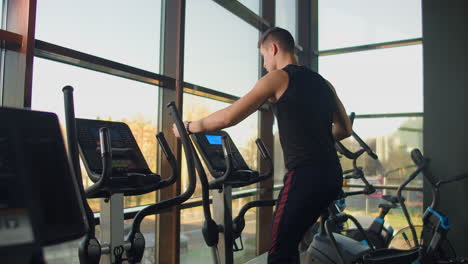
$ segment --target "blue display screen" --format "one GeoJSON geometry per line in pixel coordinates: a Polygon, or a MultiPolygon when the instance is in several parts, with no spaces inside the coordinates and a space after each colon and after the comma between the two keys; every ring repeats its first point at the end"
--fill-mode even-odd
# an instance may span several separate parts
{"type": "Polygon", "coordinates": [[[213,145],[222,145],[222,143],[221,136],[215,135],[205,135],[205,136],[210,144],[213,145]]]}

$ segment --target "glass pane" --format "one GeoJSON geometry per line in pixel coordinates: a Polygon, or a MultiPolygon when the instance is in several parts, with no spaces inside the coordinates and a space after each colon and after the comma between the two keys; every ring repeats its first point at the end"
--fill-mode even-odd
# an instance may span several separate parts
{"type": "Polygon", "coordinates": [[[283,28],[289,31],[292,35],[296,43],[297,43],[296,21],[297,15],[297,8],[296,1],[284,0],[277,0],[276,3],[276,26],[283,28]]]}
{"type": "MultiPolygon", "coordinates": [[[[414,165],[410,156],[411,149],[418,148],[422,151],[423,129],[423,117],[408,117],[406,118],[388,118],[358,119],[354,121],[353,129],[374,151],[379,157],[378,161],[373,160],[365,153],[358,159],[357,165],[363,167],[364,173],[368,181],[373,184],[399,185],[405,179],[414,171],[414,165]]],[[[274,147],[275,167],[275,184],[283,184],[283,179],[285,172],[283,157],[277,129],[274,129],[275,141],[274,147]]],[[[360,149],[359,144],[352,138],[347,138],[341,142],[352,151],[356,151],[360,149]]],[[[342,156],[340,159],[343,170],[352,169],[352,161],[342,156]]],[[[422,187],[422,179],[419,175],[409,186],[422,187]]],[[[362,184],[361,180],[350,180],[349,183],[354,184],[362,184]]]]}
{"type": "Polygon", "coordinates": [[[418,38],[422,36],[422,12],[420,0],[405,0],[385,1],[363,0],[357,1],[319,0],[319,50],[324,50],[375,43],[394,41],[404,39],[418,38]]]}
{"type": "Polygon", "coordinates": [[[4,15],[3,4],[4,6],[3,1],[5,0],[0,0],[0,28],[3,29],[4,29],[3,21],[4,15]]]}
{"type": "Polygon", "coordinates": [[[258,37],[258,30],[243,21],[213,1],[209,0],[200,0],[198,1],[187,1],[186,6],[185,65],[185,81],[238,96],[242,96],[252,88],[258,78],[259,62],[259,52],[257,47],[258,37]]]}
{"type": "Polygon", "coordinates": [[[161,11],[161,0],[146,0],[140,1],[136,4],[123,0],[111,0],[95,1],[91,0],[73,1],[51,0],[47,1],[38,1],[37,8],[36,38],[48,42],[100,57],[158,73],[159,67],[161,11]]]}
{"type": "MultiPolygon", "coordinates": [[[[204,219],[202,207],[194,207],[196,208],[185,209],[181,211],[180,263],[200,264],[211,263],[212,261],[212,253],[210,248],[206,244],[202,236],[201,227],[204,221],[204,219]]],[[[246,225],[242,233],[242,235],[244,246],[244,250],[239,252],[234,252],[234,263],[244,263],[256,256],[256,209],[253,208],[246,212],[245,219],[246,225]]],[[[255,197],[247,197],[233,200],[233,216],[236,217],[240,209],[243,205],[250,201],[255,200],[255,197]]]]}
{"type": "MultiPolygon", "coordinates": [[[[415,169],[414,164],[411,159],[410,152],[415,148],[419,148],[422,152],[423,134],[423,117],[409,117],[407,118],[386,118],[364,119],[358,119],[354,121],[353,129],[374,151],[380,157],[377,162],[364,153],[358,160],[357,165],[363,167],[366,178],[370,183],[388,185],[398,185],[404,181],[415,169]]],[[[360,148],[357,142],[351,138],[343,140],[344,145],[352,151],[356,151],[360,148]]],[[[341,163],[344,170],[352,169],[352,161],[342,156],[341,163]]],[[[409,186],[422,187],[422,177],[418,176],[414,181],[409,186]]],[[[352,180],[350,183],[363,184],[358,180],[352,180]]]]}
{"type": "Polygon", "coordinates": [[[319,57],[319,65],[320,73],[333,84],[345,107],[348,112],[354,111],[357,114],[382,113],[415,112],[423,112],[423,88],[422,45],[415,45],[403,47],[352,53],[319,57]]]}
{"type": "MultiPolygon", "coordinates": [[[[258,116],[256,112],[235,126],[225,129],[228,133],[241,153],[247,164],[252,170],[257,170],[257,158],[258,153],[255,141],[258,137],[258,116]]],[[[183,120],[198,120],[216,111],[228,106],[228,103],[226,103],[197,96],[184,93],[183,116],[183,120]]],[[[188,179],[185,158],[182,163],[182,185],[183,187],[188,185],[188,179]]],[[[194,195],[191,197],[201,197],[201,186],[197,179],[197,186],[194,195]]],[[[209,177],[209,172],[207,169],[206,171],[209,177]]]]}
{"type": "Polygon", "coordinates": [[[252,11],[258,15],[260,15],[260,4],[259,0],[237,0],[245,6],[249,8],[252,11]]]}
{"type": "MultiPolygon", "coordinates": [[[[76,67],[39,58],[35,58],[33,86],[32,93],[32,109],[53,112],[57,114],[61,122],[64,136],[65,134],[64,126],[65,122],[62,87],[69,85],[74,86],[75,112],[77,117],[83,118],[109,120],[125,122],[130,127],[137,142],[151,170],[157,173],[156,162],[156,142],[155,135],[156,131],[158,102],[159,91],[158,87],[76,67]]],[[[155,193],[139,196],[125,197],[125,207],[154,203],[155,199],[155,193]]],[[[82,165],[84,185],[88,187],[91,183],[82,165]]],[[[93,210],[98,210],[98,203],[97,199],[92,202],[93,210]]]]}
{"type": "MultiPolygon", "coordinates": [[[[396,190],[385,190],[377,194],[366,196],[362,195],[346,197],[346,207],[345,212],[355,216],[362,225],[366,228],[379,214],[378,207],[380,203],[389,203],[380,198],[383,194],[396,195],[396,190]]],[[[418,225],[422,225],[423,201],[423,195],[422,191],[403,191],[402,194],[406,199],[405,204],[410,214],[413,224],[418,225]]],[[[401,229],[408,226],[408,223],[401,208],[396,208],[390,210],[390,211],[385,218],[385,224],[391,226],[395,231],[394,235],[401,229]]],[[[361,189],[355,188],[344,188],[344,191],[358,191],[361,189]]],[[[411,234],[408,239],[412,239],[411,234]]]]}
{"type": "MultiPolygon", "coordinates": [[[[78,251],[79,243],[81,242],[81,238],[77,240],[71,241],[52,246],[44,247],[44,256],[47,264],[61,264],[65,263],[74,264],[79,264],[78,251]]],[[[155,231],[155,219],[154,215],[145,217],[141,225],[141,231],[145,239],[145,249],[142,264],[151,264],[155,263],[154,251],[155,231]]],[[[99,224],[96,228],[96,236],[99,240],[100,236],[100,228],[99,224]]],[[[133,220],[125,220],[125,226],[129,227],[133,220]]],[[[127,232],[130,229],[126,229],[127,232]]]]}

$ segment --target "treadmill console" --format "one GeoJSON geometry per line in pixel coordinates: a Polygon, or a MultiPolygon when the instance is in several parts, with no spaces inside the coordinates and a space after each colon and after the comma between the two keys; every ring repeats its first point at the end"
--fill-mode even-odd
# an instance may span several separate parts
{"type": "Polygon", "coordinates": [[[125,123],[99,120],[79,119],[77,117],[76,122],[78,142],[81,155],[84,159],[84,163],[89,173],[98,174],[102,173],[102,164],[100,151],[100,137],[99,130],[104,127],[108,128],[111,140],[112,162],[113,172],[122,174],[129,173],[138,173],[147,174],[151,173],[145,160],[130,129],[125,123]]]}
{"type": "Polygon", "coordinates": [[[196,146],[200,153],[211,174],[216,178],[222,176],[226,170],[226,162],[224,156],[222,145],[222,136],[226,136],[231,147],[232,155],[232,160],[233,172],[245,170],[250,170],[244,159],[227,132],[223,131],[216,131],[212,132],[204,132],[193,134],[194,141],[196,146]]]}

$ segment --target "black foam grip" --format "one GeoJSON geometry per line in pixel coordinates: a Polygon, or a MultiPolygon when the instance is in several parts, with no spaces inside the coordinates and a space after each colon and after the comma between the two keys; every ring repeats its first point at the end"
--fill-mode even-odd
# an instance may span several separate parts
{"type": "Polygon", "coordinates": [[[156,136],[157,139],[165,156],[166,156],[167,160],[171,160],[175,159],[175,158],[166,140],[163,132],[159,132],[156,136]]]}
{"type": "Polygon", "coordinates": [[[352,125],[354,122],[355,116],[355,112],[351,112],[349,116],[349,118],[351,122],[352,125]]]}
{"type": "Polygon", "coordinates": [[[111,149],[110,132],[108,128],[106,127],[101,127],[99,130],[100,139],[100,143],[101,155],[103,156],[107,153],[111,153],[111,149]]]}
{"type": "Polygon", "coordinates": [[[425,160],[423,155],[419,149],[416,148],[411,151],[411,157],[414,163],[419,167],[423,166],[425,160]]]}
{"type": "Polygon", "coordinates": [[[362,140],[353,130],[352,135],[359,144],[368,154],[372,159],[377,160],[378,158],[377,154],[367,145],[364,140],[362,140]]]}
{"type": "Polygon", "coordinates": [[[263,142],[261,139],[258,139],[254,142],[256,143],[259,150],[260,150],[261,154],[264,159],[270,159],[270,155],[263,142]]]}

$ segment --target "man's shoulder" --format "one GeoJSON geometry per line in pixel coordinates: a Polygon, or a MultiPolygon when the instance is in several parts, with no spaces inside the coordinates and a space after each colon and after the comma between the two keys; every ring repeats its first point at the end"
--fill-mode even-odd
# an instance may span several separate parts
{"type": "Polygon", "coordinates": [[[266,84],[277,84],[283,82],[287,82],[289,78],[288,73],[282,70],[283,69],[279,69],[270,72],[263,76],[259,81],[262,82],[266,84]]]}

